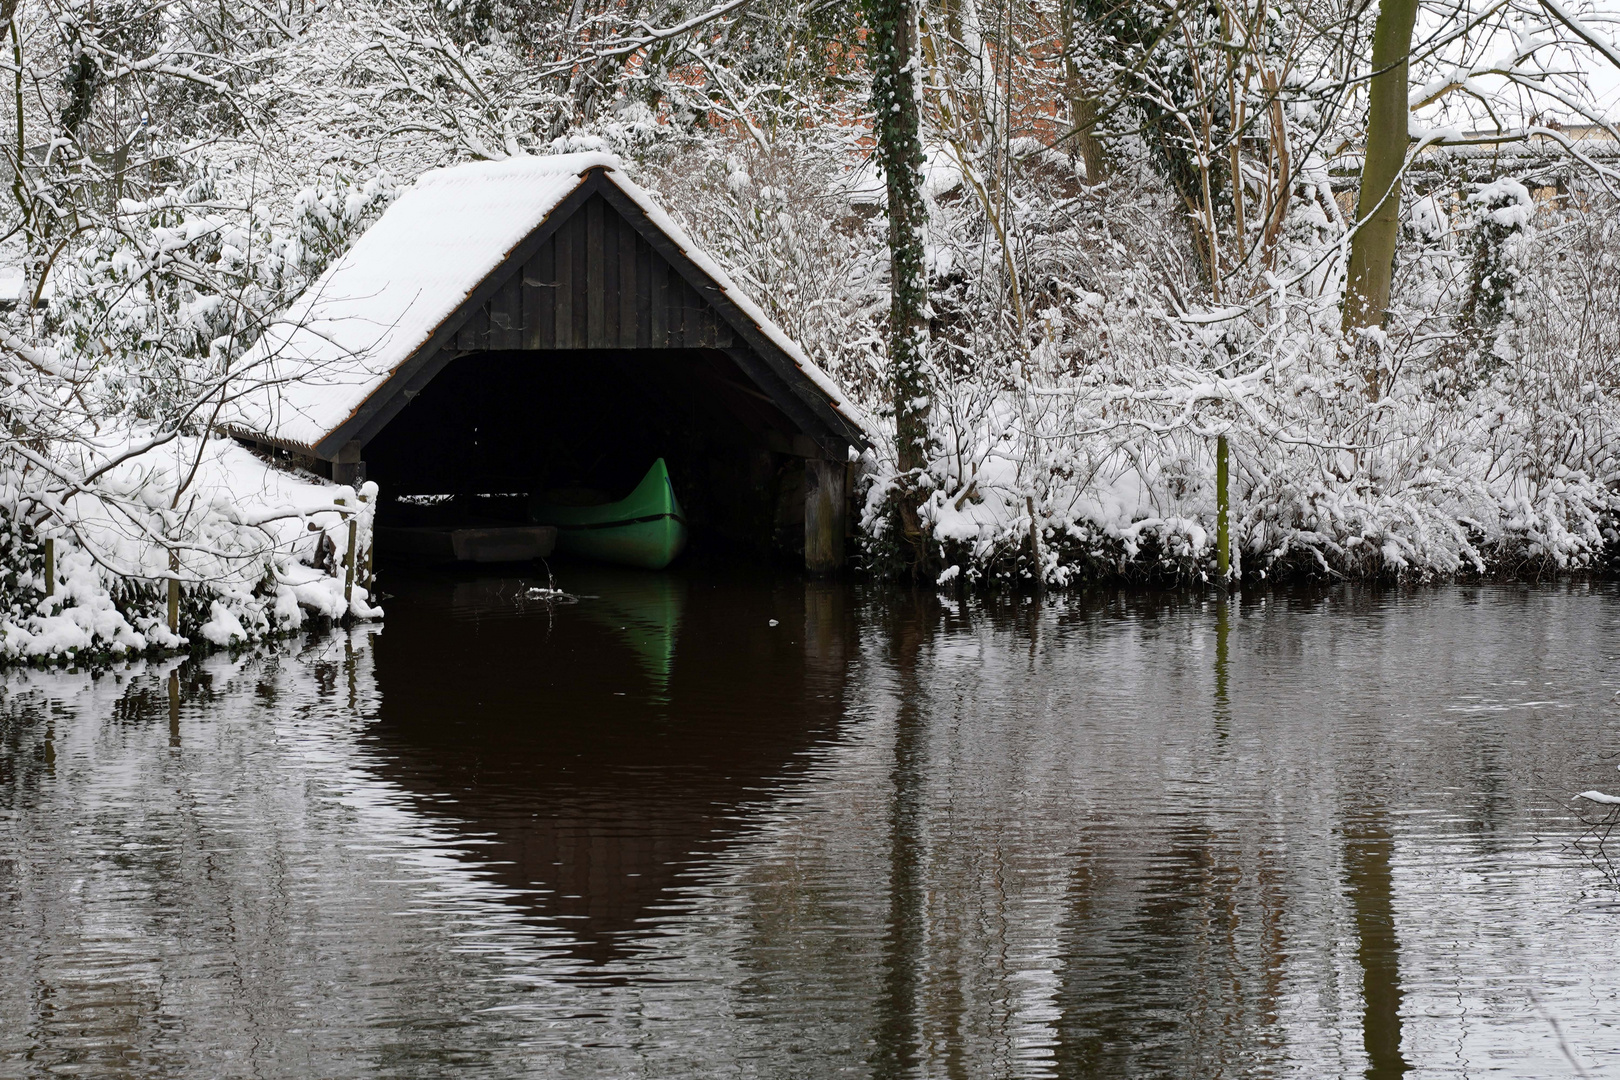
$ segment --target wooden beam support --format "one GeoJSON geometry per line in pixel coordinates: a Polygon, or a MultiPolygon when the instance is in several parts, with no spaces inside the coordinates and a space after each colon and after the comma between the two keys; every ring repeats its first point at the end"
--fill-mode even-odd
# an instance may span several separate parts
{"type": "Polygon", "coordinates": [[[836,434],[827,434],[818,439],[816,435],[827,431],[826,426],[819,423],[809,408],[765,362],[753,350],[746,347],[733,347],[720,350],[732,360],[743,373],[766,393],[770,401],[818,448],[814,456],[830,456],[847,452],[847,444],[836,434]]]}
{"type": "Polygon", "coordinates": [[[451,362],[465,354],[447,348],[438,351],[418,365],[406,379],[400,391],[379,402],[376,409],[370,414],[365,425],[357,428],[351,441],[364,445],[373,439],[451,362]]]}
{"type": "Polygon", "coordinates": [[[357,441],[350,441],[340,448],[332,466],[332,476],[334,483],[350,485],[357,489],[366,479],[365,464],[361,457],[362,449],[361,443],[357,441]]]}
{"type": "Polygon", "coordinates": [[[827,458],[826,450],[807,436],[800,434],[788,435],[774,429],[767,429],[760,435],[766,449],[783,455],[808,459],[817,458],[827,458]]]}
{"type": "Polygon", "coordinates": [[[811,458],[805,461],[805,554],[806,568],[811,574],[823,575],[837,573],[845,564],[845,466],[843,462],[811,458]]]}

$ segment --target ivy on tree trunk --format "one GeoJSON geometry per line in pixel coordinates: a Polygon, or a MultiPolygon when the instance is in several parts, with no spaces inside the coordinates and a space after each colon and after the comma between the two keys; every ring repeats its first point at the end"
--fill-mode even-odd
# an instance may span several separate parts
{"type": "MultiPolygon", "coordinates": [[[[1347,335],[1362,329],[1382,327],[1390,301],[1393,260],[1398,235],[1402,172],[1408,143],[1408,60],[1419,0],[1381,0],[1374,32],[1367,141],[1357,209],[1358,227],[1352,237],[1348,278],[1342,317],[1343,330],[1347,335]]],[[[1379,378],[1376,355],[1368,355],[1365,374],[1370,398],[1379,397],[1379,378]]]]}
{"type": "Polygon", "coordinates": [[[892,289],[889,347],[890,388],[894,403],[898,467],[905,480],[899,498],[902,527],[921,559],[922,541],[917,512],[921,490],[915,479],[927,462],[929,397],[926,372],[928,295],[924,255],[924,229],[928,220],[921,193],[921,172],[925,163],[920,134],[920,51],[918,45],[918,14],[913,0],[865,0],[877,158],[886,180],[892,289]]]}

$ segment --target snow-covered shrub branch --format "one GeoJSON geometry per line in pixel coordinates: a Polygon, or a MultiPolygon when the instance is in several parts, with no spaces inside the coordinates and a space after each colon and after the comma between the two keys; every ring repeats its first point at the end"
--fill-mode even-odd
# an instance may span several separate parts
{"type": "Polygon", "coordinates": [[[12,338],[0,344],[0,382],[9,388],[0,415],[8,433],[0,438],[0,524],[9,572],[0,581],[0,660],[53,658],[83,660],[173,648],[204,640],[223,646],[295,629],[311,614],[331,619],[371,614],[364,578],[345,592],[350,521],[361,553],[369,546],[375,491],[340,488],[261,459],[227,439],[215,437],[202,419],[209,397],[230,392],[230,377],[218,379],[195,408],[167,416],[169,426],[141,419],[100,396],[94,367],[78,368],[51,350],[36,350],[12,338]],[[185,601],[177,634],[167,624],[167,583],[179,581],[185,601]],[[54,577],[46,578],[45,542],[54,542],[54,577]]]}
{"type": "Polygon", "coordinates": [[[0,377],[10,388],[0,412],[0,518],[14,562],[0,593],[0,659],[109,656],[207,641],[224,645],[295,629],[310,615],[332,619],[370,614],[365,580],[345,590],[348,531],[352,520],[361,553],[369,547],[372,495],[338,487],[257,456],[215,433],[215,423],[225,405],[273,376],[237,362],[266,320],[309,282],[387,202],[393,189],[380,179],[356,186],[340,181],[306,189],[293,199],[290,217],[277,220],[265,202],[223,198],[205,171],[187,183],[142,200],[122,198],[53,270],[51,300],[40,309],[13,312],[14,327],[0,345],[0,377]],[[176,633],[167,625],[167,586],[179,581],[185,601],[176,633]],[[55,543],[57,580],[46,580],[45,542],[55,543]]]}

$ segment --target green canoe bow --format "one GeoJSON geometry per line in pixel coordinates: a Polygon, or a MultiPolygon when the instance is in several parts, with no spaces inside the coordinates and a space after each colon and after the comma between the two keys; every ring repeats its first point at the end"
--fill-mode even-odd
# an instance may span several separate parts
{"type": "Polygon", "coordinates": [[[530,518],[535,524],[556,526],[558,530],[555,547],[556,552],[606,562],[657,570],[665,569],[684,549],[687,533],[684,516],[671,484],[665,462],[660,457],[629,496],[617,502],[602,505],[574,506],[539,501],[531,506],[530,518]]]}

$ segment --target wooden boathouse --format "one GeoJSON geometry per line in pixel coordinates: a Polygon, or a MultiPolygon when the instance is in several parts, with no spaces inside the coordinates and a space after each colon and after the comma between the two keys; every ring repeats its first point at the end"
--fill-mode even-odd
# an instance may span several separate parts
{"type": "Polygon", "coordinates": [[[525,497],[546,490],[589,488],[623,495],[656,457],[664,457],[699,546],[798,555],[812,571],[830,571],[843,564],[847,462],[868,443],[864,418],[834,383],[606,154],[575,154],[468,164],[426,173],[266,332],[236,367],[248,390],[233,400],[224,427],[237,438],[294,456],[339,482],[378,481],[384,501],[379,511],[442,500],[483,514],[519,513],[525,497]]]}

